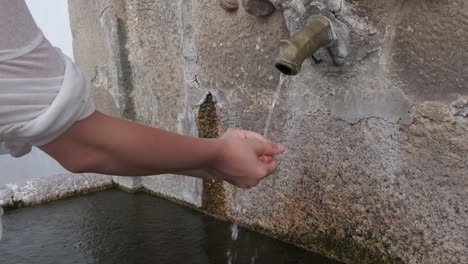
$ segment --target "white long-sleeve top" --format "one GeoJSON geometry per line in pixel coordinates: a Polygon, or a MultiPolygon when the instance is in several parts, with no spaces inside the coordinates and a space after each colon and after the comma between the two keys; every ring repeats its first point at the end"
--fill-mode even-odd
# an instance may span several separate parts
{"type": "Polygon", "coordinates": [[[40,146],[50,143],[76,122],[87,117],[96,110],[90,98],[90,87],[89,82],[76,64],[58,49],[52,46],[36,25],[28,9],[24,0],[0,0],[0,154],[10,154],[17,157],[27,154],[31,150],[31,146],[40,146]]]}

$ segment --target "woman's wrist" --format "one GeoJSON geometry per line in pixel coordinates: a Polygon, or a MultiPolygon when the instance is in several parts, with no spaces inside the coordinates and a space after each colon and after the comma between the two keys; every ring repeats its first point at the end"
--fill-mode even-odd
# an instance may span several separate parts
{"type": "Polygon", "coordinates": [[[219,177],[216,172],[216,168],[220,161],[220,157],[222,154],[223,148],[225,143],[220,139],[200,139],[202,143],[203,153],[206,155],[204,159],[200,164],[201,165],[191,169],[176,172],[176,174],[206,179],[218,179],[219,177]]]}
{"type": "Polygon", "coordinates": [[[207,156],[207,161],[205,162],[204,163],[202,167],[197,169],[205,170],[209,170],[208,171],[215,169],[218,165],[220,159],[222,155],[223,149],[225,146],[225,142],[222,140],[217,138],[215,139],[204,139],[205,143],[204,144],[204,149],[206,150],[207,156]]]}

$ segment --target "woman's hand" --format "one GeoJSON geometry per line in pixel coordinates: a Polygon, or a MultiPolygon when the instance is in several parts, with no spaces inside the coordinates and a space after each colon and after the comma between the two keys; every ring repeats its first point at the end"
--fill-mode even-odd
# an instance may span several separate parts
{"type": "Polygon", "coordinates": [[[260,180],[273,173],[277,169],[278,165],[275,155],[282,153],[285,149],[283,145],[272,142],[260,135],[254,132],[238,129],[229,129],[220,139],[222,148],[218,157],[212,165],[209,171],[212,178],[224,180],[239,187],[246,188],[256,186],[260,180]]]}

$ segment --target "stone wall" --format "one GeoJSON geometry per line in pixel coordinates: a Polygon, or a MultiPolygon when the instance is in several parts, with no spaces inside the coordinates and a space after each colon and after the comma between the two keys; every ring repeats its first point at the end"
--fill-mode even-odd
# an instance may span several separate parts
{"type": "Polygon", "coordinates": [[[276,103],[268,137],[284,143],[288,150],[282,157],[279,171],[255,188],[241,192],[230,185],[171,175],[115,180],[129,189],[145,188],[161,195],[192,204],[218,216],[239,220],[242,224],[303,247],[353,263],[468,263],[468,245],[468,67],[468,5],[464,1],[394,0],[335,1],[285,0],[272,1],[277,10],[267,18],[248,15],[243,8],[228,13],[214,0],[135,1],[107,0],[99,1],[69,0],[76,59],[92,80],[96,105],[104,112],[146,124],[196,136],[210,135],[210,131],[220,133],[229,127],[241,127],[262,133],[281,74],[273,67],[279,42],[303,26],[303,21],[315,14],[327,15],[338,33],[344,64],[336,67],[325,49],[318,51],[315,60],[306,59],[299,75],[287,78],[276,103]],[[243,208],[241,215],[234,212],[238,198],[243,208]]]}

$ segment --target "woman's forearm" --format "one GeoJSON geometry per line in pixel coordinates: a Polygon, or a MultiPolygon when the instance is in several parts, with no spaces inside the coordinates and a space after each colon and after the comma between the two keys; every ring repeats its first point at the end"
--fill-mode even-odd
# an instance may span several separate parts
{"type": "Polygon", "coordinates": [[[111,137],[110,141],[116,143],[108,144],[102,144],[102,152],[110,159],[105,159],[96,166],[94,170],[104,174],[138,176],[180,172],[181,171],[192,171],[212,167],[221,150],[221,142],[217,139],[204,139],[180,135],[155,128],[143,127],[136,126],[127,131],[122,131],[117,133],[111,137]]]}
{"type": "MultiPolygon", "coordinates": [[[[72,164],[84,164],[80,169],[71,169],[78,172],[91,171],[97,173],[127,176],[136,176],[166,173],[188,170],[197,170],[210,166],[219,153],[221,145],[218,139],[204,139],[185,136],[155,128],[145,126],[112,117],[97,112],[84,122],[82,121],[74,125],[73,129],[68,130],[62,137],[74,139],[78,141],[75,151],[81,153],[81,157],[75,156],[72,164]]],[[[65,150],[58,153],[47,151],[51,147],[43,146],[44,151],[49,152],[59,160],[66,160],[70,154],[66,154],[65,150]]],[[[61,137],[56,140],[61,142],[61,137]]]]}

